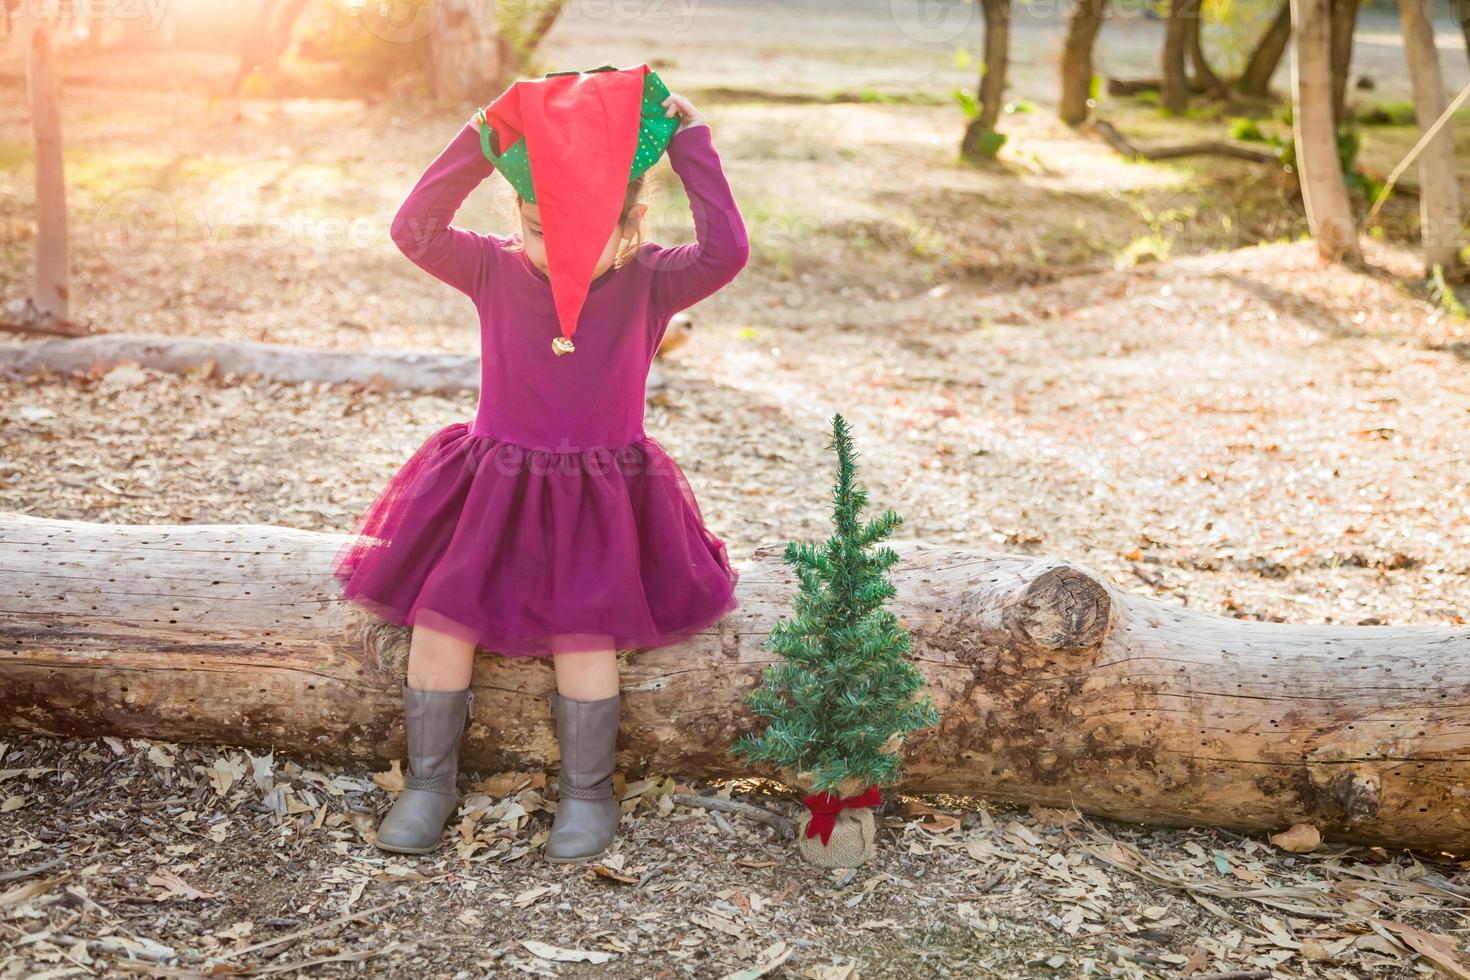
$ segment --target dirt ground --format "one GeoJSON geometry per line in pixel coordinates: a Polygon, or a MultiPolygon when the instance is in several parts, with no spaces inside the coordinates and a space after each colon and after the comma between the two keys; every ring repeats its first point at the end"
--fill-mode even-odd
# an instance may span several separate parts
{"type": "MultiPolygon", "coordinates": [[[[1191,160],[1172,166],[1129,163],[1050,118],[1056,24],[1020,23],[1015,96],[1037,105],[1004,117],[1010,142],[991,168],[954,162],[961,117],[948,92],[973,80],[953,55],[975,36],[894,20],[893,4],[751,6],[705,2],[678,29],[585,13],[556,28],[548,55],[566,65],[668,57],[660,72],[706,112],[752,237],[753,261],[737,282],[694,309],[693,341],[664,360],[645,423],[688,473],[708,523],[738,561],[759,546],[825,536],[830,462],[823,447],[833,411],[851,420],[872,503],[899,511],[911,538],[1081,560],[1130,590],[1221,615],[1306,623],[1463,625],[1470,612],[1470,327],[1416,281],[1413,199],[1391,202],[1363,272],[1323,266],[1301,238],[1300,204],[1280,181],[1245,163],[1191,160]]],[[[221,747],[12,736],[0,746],[0,977],[238,974],[689,977],[1174,976],[1409,977],[1466,962],[1467,869],[1452,858],[1331,844],[1306,855],[1221,830],[1148,828],[970,799],[888,799],[878,860],[851,873],[802,865],[789,839],[753,819],[675,802],[675,791],[730,796],[794,818],[793,798],[761,783],[704,785],[681,773],[624,785],[624,821],[615,855],[594,869],[544,864],[547,773],[467,773],[461,823],[444,851],[420,860],[384,855],[367,840],[389,797],[371,773],[221,747]]],[[[401,100],[215,101],[202,93],[233,65],[193,55],[162,64],[93,63],[72,71],[66,113],[76,315],[105,330],[261,340],[332,349],[477,350],[469,301],[414,269],[386,239],[387,222],[408,187],[468,113],[401,100]]],[[[108,522],[245,522],[344,531],[396,466],[435,428],[473,415],[475,400],[121,369],[92,376],[0,379],[0,510],[108,522]]],[[[1,96],[0,271],[7,301],[27,289],[33,201],[23,106],[1,96]]],[[[1376,79],[1360,104],[1405,98],[1391,23],[1368,19],[1359,39],[1360,67],[1376,79]]],[[[1214,115],[1164,121],[1146,107],[1110,99],[1105,112],[1142,139],[1220,135],[1214,115]]],[[[1141,20],[1110,26],[1109,69],[1146,74],[1157,25],[1141,20]]],[[[653,239],[688,240],[687,204],[666,166],[651,196],[653,239]]],[[[507,230],[506,187],[495,179],[473,195],[456,223],[507,230]]],[[[1364,164],[1385,172],[1414,140],[1406,126],[1364,129],[1364,164]]],[[[1463,48],[1442,46],[1448,83],[1465,83],[1463,48]]]]}

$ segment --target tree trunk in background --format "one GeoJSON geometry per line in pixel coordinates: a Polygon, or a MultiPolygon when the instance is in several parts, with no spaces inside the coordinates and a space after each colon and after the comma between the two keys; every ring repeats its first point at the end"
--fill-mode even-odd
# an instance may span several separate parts
{"type": "MultiPolygon", "coordinates": [[[[1081,565],[897,540],[891,611],[913,637],[912,656],[942,717],[939,725],[909,737],[899,792],[959,793],[1066,808],[1132,821],[1272,830],[1307,821],[1330,837],[1452,851],[1470,841],[1470,629],[1307,626],[1243,621],[1206,615],[1118,589],[1081,565]]],[[[400,692],[411,630],[377,621],[343,599],[328,564],[349,536],[243,525],[112,525],[0,515],[0,715],[9,731],[88,737],[110,735],[234,745],[367,764],[401,755],[403,742],[400,692]]],[[[790,613],[796,578],[772,545],[741,564],[737,610],[686,643],[619,655],[624,707],[617,760],[627,779],[653,773],[702,778],[780,775],[730,755],[732,740],[761,723],[742,701],[775,657],[762,645],[774,622],[790,613]]],[[[466,770],[543,768],[558,758],[545,695],[556,683],[550,662],[482,652],[474,666],[475,703],[461,757],[466,770]]]]}
{"type": "Polygon", "coordinates": [[[239,96],[245,78],[255,69],[273,18],[277,0],[259,0],[256,12],[242,42],[240,62],[228,91],[234,95],[239,96]]]}
{"type": "Polygon", "coordinates": [[[1330,0],[1290,0],[1295,39],[1292,50],[1293,123],[1296,163],[1309,226],[1320,254],[1332,261],[1362,262],[1356,230],[1338,154],[1332,96],[1330,0]]]}
{"type": "Polygon", "coordinates": [[[496,5],[470,0],[441,0],[432,8],[434,21],[429,35],[431,56],[430,85],[434,98],[453,103],[469,102],[482,106],[494,99],[504,86],[509,70],[506,43],[497,35],[495,19],[496,5]]]}
{"type": "Polygon", "coordinates": [[[512,52],[512,68],[518,71],[520,67],[539,47],[545,36],[554,25],[565,6],[566,0],[553,0],[542,8],[536,23],[524,33],[525,40],[521,51],[512,52]]]}
{"type": "Polygon", "coordinates": [[[1008,66],[1009,34],[1011,11],[1011,0],[983,0],[985,30],[982,71],[977,92],[979,114],[967,124],[960,153],[967,159],[978,159],[991,155],[984,151],[982,144],[987,134],[996,130],[1005,100],[1005,89],[1008,66]]]}
{"type": "Polygon", "coordinates": [[[1243,94],[1258,97],[1267,97],[1270,93],[1270,83],[1288,46],[1291,34],[1291,16],[1289,0],[1284,0],[1277,16],[1254,49],[1245,69],[1236,83],[1236,88],[1243,94]]]}
{"type": "MultiPolygon", "coordinates": [[[[1426,145],[1419,156],[1421,231],[1426,276],[1439,264],[1448,277],[1459,271],[1461,215],[1451,128],[1447,123],[1426,145]]],[[[1399,0],[1405,51],[1413,89],[1416,119],[1421,132],[1433,126],[1447,107],[1433,29],[1424,0],[1399,0]]]]}
{"type": "Polygon", "coordinates": [[[980,118],[986,129],[995,130],[1005,102],[1005,86],[1008,67],[1009,33],[1011,13],[1011,0],[982,0],[985,24],[984,71],[979,89],[981,111],[980,118]]]}
{"type": "Polygon", "coordinates": [[[239,95],[245,79],[255,70],[269,75],[277,69],[281,57],[289,47],[294,25],[306,5],[307,0],[285,0],[284,6],[277,12],[277,0],[263,0],[242,47],[241,60],[230,88],[231,94],[239,95]]]}
{"type": "Polygon", "coordinates": [[[27,77],[28,97],[35,147],[37,234],[33,300],[40,313],[65,321],[69,315],[69,245],[60,112],[60,83],[54,60],[49,25],[43,17],[34,21],[30,39],[27,77]]]}
{"type": "Polygon", "coordinates": [[[498,5],[477,0],[443,0],[435,12],[435,23],[430,37],[431,59],[431,87],[436,98],[454,101],[469,101],[481,105],[489,102],[519,75],[565,8],[565,0],[552,0],[534,11],[535,21],[513,25],[515,29],[502,33],[497,18],[526,14],[524,5],[498,5]]]}
{"type": "Polygon", "coordinates": [[[1470,0],[1458,0],[1457,7],[1458,18],[1460,23],[1466,46],[1467,58],[1470,58],[1470,0]]]}
{"type": "Polygon", "coordinates": [[[1078,126],[1086,120],[1089,112],[1088,105],[1093,75],[1093,48],[1107,10],[1108,0],[1077,0],[1071,13],[1062,56],[1059,113],[1061,119],[1069,125],[1078,126]]]}
{"type": "Polygon", "coordinates": [[[1354,34],[1359,7],[1359,0],[1331,0],[1331,12],[1332,28],[1331,53],[1334,119],[1339,126],[1345,122],[1345,100],[1351,68],[1354,34]]]}
{"type": "Polygon", "coordinates": [[[1188,108],[1189,90],[1186,68],[1187,40],[1186,35],[1198,10],[1194,0],[1170,0],[1161,60],[1160,102],[1164,110],[1172,114],[1181,114],[1188,108]]]}
{"type": "Polygon", "coordinates": [[[1187,50],[1194,78],[1194,88],[1206,90],[1213,99],[1228,99],[1229,95],[1228,88],[1211,67],[1205,55],[1202,44],[1202,33],[1204,18],[1203,6],[1201,0],[1189,0],[1189,23],[1186,30],[1186,40],[1187,50]]]}
{"type": "Polygon", "coordinates": [[[289,49],[295,25],[309,0],[287,0],[286,5],[277,19],[272,30],[267,36],[262,56],[261,66],[263,71],[272,72],[277,70],[281,58],[289,49]]]}

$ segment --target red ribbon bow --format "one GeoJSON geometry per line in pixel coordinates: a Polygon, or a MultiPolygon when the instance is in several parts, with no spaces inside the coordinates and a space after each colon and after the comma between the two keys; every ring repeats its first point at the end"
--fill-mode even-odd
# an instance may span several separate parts
{"type": "Polygon", "coordinates": [[[803,800],[803,805],[813,813],[805,834],[807,838],[820,835],[823,846],[827,845],[838,813],[845,808],[856,808],[876,806],[881,802],[878,787],[874,784],[861,793],[842,799],[829,792],[808,795],[803,800]]]}

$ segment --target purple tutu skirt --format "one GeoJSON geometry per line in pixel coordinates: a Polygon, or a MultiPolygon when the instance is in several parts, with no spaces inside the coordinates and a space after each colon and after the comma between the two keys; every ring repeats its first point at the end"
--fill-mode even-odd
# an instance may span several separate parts
{"type": "Polygon", "coordinates": [[[685,641],[736,609],[737,571],[730,565],[723,542],[705,528],[696,499],[681,469],[654,438],[647,437],[622,448],[563,453],[529,448],[475,433],[468,422],[455,422],[432,434],[396,473],[359,520],[352,539],[338,552],[331,568],[346,597],[383,619],[401,625],[421,625],[506,656],[542,656],[608,645],[618,650],[649,649],[685,641]]]}

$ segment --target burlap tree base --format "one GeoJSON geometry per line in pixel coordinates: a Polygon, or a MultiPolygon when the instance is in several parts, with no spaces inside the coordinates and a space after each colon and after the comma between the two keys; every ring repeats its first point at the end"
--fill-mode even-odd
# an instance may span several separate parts
{"type": "MultiPolygon", "coordinates": [[[[797,832],[798,851],[805,860],[818,867],[839,868],[856,867],[874,859],[877,850],[875,814],[873,807],[843,808],[837,815],[827,842],[823,844],[820,835],[805,836],[813,815],[810,810],[803,808],[797,832]]],[[[844,798],[858,794],[866,788],[862,781],[850,777],[831,790],[834,795],[844,798]]],[[[808,773],[793,774],[785,773],[786,781],[801,788],[803,796],[811,794],[813,781],[808,773]]]]}
{"type": "Polygon", "coordinates": [[[805,837],[812,813],[804,811],[798,827],[798,850],[806,861],[819,867],[836,868],[850,868],[865,864],[876,856],[877,848],[875,819],[871,808],[844,809],[837,816],[827,844],[823,845],[819,836],[805,837]]]}

